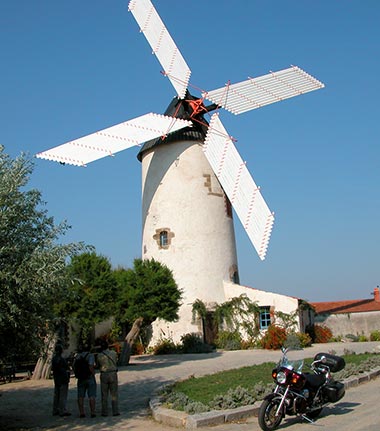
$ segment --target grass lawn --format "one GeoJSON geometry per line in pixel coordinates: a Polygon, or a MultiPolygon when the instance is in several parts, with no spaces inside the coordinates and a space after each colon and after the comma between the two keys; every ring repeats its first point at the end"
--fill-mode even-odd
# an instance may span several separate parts
{"type": "MultiPolygon", "coordinates": [[[[218,395],[227,393],[228,390],[241,386],[247,389],[253,389],[256,384],[261,383],[266,384],[274,382],[271,376],[272,370],[276,364],[267,362],[262,364],[225,371],[197,378],[192,378],[176,383],[173,389],[174,392],[181,392],[185,394],[194,401],[198,401],[207,404],[218,395]]],[[[350,363],[357,365],[365,361],[369,358],[375,356],[372,354],[350,354],[352,355],[342,355],[348,365],[350,363]]],[[[311,364],[312,358],[305,359],[305,364],[311,364]]],[[[308,367],[304,367],[305,372],[308,367]]]]}

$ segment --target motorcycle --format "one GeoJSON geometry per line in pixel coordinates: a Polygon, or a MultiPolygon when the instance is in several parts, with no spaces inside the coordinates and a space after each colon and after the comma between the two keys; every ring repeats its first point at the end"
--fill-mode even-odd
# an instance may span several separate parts
{"type": "Polygon", "coordinates": [[[331,373],[337,372],[345,368],[345,360],[341,357],[325,353],[318,353],[314,358],[310,366],[311,372],[301,372],[304,365],[304,360],[289,360],[287,355],[289,350],[283,348],[283,355],[277,366],[272,370],[272,376],[276,384],[276,386],[272,393],[266,396],[261,405],[258,416],[258,421],[260,426],[263,431],[271,431],[277,428],[280,424],[283,418],[287,415],[299,416],[311,423],[319,416],[324,406],[331,403],[335,403],[344,397],[345,392],[345,388],[343,383],[334,380],[331,373]]]}

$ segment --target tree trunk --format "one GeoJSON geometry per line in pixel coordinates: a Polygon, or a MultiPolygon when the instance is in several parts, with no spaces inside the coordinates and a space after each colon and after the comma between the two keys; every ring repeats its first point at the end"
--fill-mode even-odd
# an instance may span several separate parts
{"type": "Polygon", "coordinates": [[[54,349],[57,339],[57,334],[47,338],[46,343],[46,349],[45,354],[39,357],[32,375],[33,380],[45,379],[49,379],[51,370],[51,366],[54,349]]]}
{"type": "Polygon", "coordinates": [[[131,329],[124,339],[122,351],[119,360],[119,364],[122,365],[127,365],[129,364],[132,348],[133,345],[140,332],[143,323],[143,319],[144,318],[140,317],[135,320],[131,329]]]}

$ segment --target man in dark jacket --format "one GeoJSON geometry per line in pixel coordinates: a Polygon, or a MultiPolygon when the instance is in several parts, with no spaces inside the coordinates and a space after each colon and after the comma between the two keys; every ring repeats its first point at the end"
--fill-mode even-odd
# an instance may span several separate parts
{"type": "Polygon", "coordinates": [[[53,415],[67,416],[72,415],[66,409],[68,390],[70,375],[69,367],[66,359],[62,357],[63,347],[58,343],[55,348],[55,352],[52,361],[52,369],[54,381],[54,388],[53,411],[53,415]]]}

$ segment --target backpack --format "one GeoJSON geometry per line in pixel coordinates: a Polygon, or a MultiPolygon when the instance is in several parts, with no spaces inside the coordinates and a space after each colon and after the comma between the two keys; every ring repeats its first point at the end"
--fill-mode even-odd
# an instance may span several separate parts
{"type": "Polygon", "coordinates": [[[87,352],[85,356],[81,355],[77,358],[75,360],[73,366],[74,374],[77,379],[84,380],[88,379],[91,375],[92,374],[87,359],[88,354],[87,352]]]}

